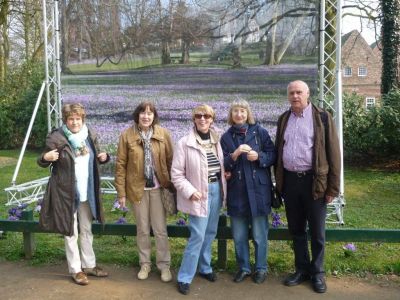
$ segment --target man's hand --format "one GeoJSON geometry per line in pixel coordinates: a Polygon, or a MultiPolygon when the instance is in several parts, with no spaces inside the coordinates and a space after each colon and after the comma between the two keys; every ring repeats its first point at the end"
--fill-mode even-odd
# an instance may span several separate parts
{"type": "Polygon", "coordinates": [[[334,199],[335,197],[327,195],[325,197],[325,201],[327,204],[331,203],[334,199]]]}

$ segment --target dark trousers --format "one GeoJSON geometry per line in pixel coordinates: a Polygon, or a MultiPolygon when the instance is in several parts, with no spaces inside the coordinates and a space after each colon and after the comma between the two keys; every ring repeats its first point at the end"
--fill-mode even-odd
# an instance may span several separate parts
{"type": "Polygon", "coordinates": [[[325,199],[314,200],[312,196],[312,190],[313,174],[307,174],[300,175],[293,172],[284,171],[284,184],[283,195],[288,223],[288,227],[289,231],[292,236],[294,249],[296,271],[307,273],[314,276],[321,276],[325,273],[323,265],[324,261],[325,235],[326,204],[325,199]],[[309,249],[308,251],[307,223],[309,228],[311,237],[311,250],[312,258],[310,261],[309,249]]]}

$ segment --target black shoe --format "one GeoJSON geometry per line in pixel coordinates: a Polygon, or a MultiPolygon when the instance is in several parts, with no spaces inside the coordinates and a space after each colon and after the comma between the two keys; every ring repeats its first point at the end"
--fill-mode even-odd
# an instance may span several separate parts
{"type": "Polygon", "coordinates": [[[210,273],[199,273],[199,277],[200,276],[211,282],[215,282],[217,280],[217,276],[216,273],[212,272],[210,273]]]}
{"type": "Polygon", "coordinates": [[[189,294],[190,288],[190,284],[188,283],[178,282],[178,291],[182,294],[186,295],[189,294]]]}
{"type": "Polygon", "coordinates": [[[266,278],[266,272],[261,270],[256,271],[253,275],[252,278],[255,283],[260,284],[264,282],[266,278]]]}
{"type": "Polygon", "coordinates": [[[234,282],[238,283],[243,281],[246,277],[250,275],[250,273],[246,271],[245,271],[242,270],[238,271],[233,280],[234,282]]]}
{"type": "Polygon", "coordinates": [[[323,277],[317,277],[313,276],[312,279],[312,286],[314,291],[318,293],[325,293],[327,289],[327,287],[325,281],[323,277]]]}
{"type": "Polygon", "coordinates": [[[289,286],[294,286],[299,284],[310,279],[310,275],[306,273],[299,272],[295,272],[295,273],[289,275],[284,281],[284,285],[289,286]]]}

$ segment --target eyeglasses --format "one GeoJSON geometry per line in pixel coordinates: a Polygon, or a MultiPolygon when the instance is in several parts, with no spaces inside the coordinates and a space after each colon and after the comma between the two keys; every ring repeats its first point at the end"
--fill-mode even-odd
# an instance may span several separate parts
{"type": "Polygon", "coordinates": [[[205,117],[203,118],[207,120],[213,117],[211,116],[213,115],[207,114],[196,114],[193,116],[197,119],[202,119],[200,118],[205,117]]]}

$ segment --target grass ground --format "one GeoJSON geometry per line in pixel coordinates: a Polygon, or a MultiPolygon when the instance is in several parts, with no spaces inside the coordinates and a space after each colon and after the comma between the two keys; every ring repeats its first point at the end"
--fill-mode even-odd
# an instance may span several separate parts
{"type": "MultiPolygon", "coordinates": [[[[346,196],[345,219],[345,227],[360,228],[397,228],[400,220],[400,173],[378,169],[355,167],[347,167],[345,171],[346,196]]],[[[343,248],[344,244],[336,242],[328,242],[326,250],[326,269],[329,274],[355,274],[360,277],[369,273],[378,274],[395,274],[400,275],[400,244],[378,243],[354,243],[357,249],[351,256],[345,256],[343,248]]],[[[94,242],[95,252],[100,263],[113,263],[126,266],[138,265],[138,257],[134,237],[106,236],[96,236],[94,242]]],[[[37,251],[31,263],[37,265],[43,265],[59,263],[64,259],[64,242],[62,236],[53,234],[36,234],[37,251]]],[[[270,241],[269,246],[269,260],[270,272],[279,274],[291,271],[293,264],[293,259],[290,242],[286,241],[270,241]]],[[[0,259],[15,261],[23,259],[22,234],[9,232],[0,239],[0,259]]],[[[5,187],[9,186],[18,155],[18,151],[8,151],[0,150],[0,190],[3,191],[5,187]]],[[[23,182],[49,175],[47,170],[39,168],[36,164],[37,152],[27,152],[17,182],[23,182]]],[[[186,240],[181,238],[170,239],[172,255],[172,267],[179,267],[186,240]]],[[[113,197],[107,196],[104,202],[107,222],[115,222],[119,216],[111,211],[113,197]]],[[[228,271],[235,271],[235,262],[232,241],[228,242],[228,271]]],[[[8,207],[4,206],[6,195],[1,191],[0,218],[7,218],[8,207]]],[[[133,217],[128,213],[128,222],[134,222],[133,217]]],[[[175,223],[176,218],[170,218],[168,223],[175,223]]],[[[216,259],[216,245],[214,245],[214,256],[216,259]]]]}
{"type": "MultiPolygon", "coordinates": [[[[69,66],[70,71],[74,74],[87,74],[128,71],[142,69],[164,67],[172,67],[176,66],[183,67],[213,67],[232,68],[232,61],[230,58],[217,62],[210,62],[210,52],[190,52],[190,63],[187,65],[183,65],[179,63],[181,54],[177,52],[172,52],[171,57],[172,61],[171,65],[161,66],[161,60],[159,55],[155,53],[148,57],[126,56],[120,63],[116,65],[109,62],[104,63],[101,67],[97,67],[95,61],[83,61],[79,63],[74,63],[69,66]]],[[[247,67],[261,65],[265,62],[259,56],[259,49],[245,49],[241,55],[241,63],[243,67],[247,67]]],[[[317,64],[317,57],[313,56],[303,57],[305,56],[284,56],[280,64],[317,64]]]]}

